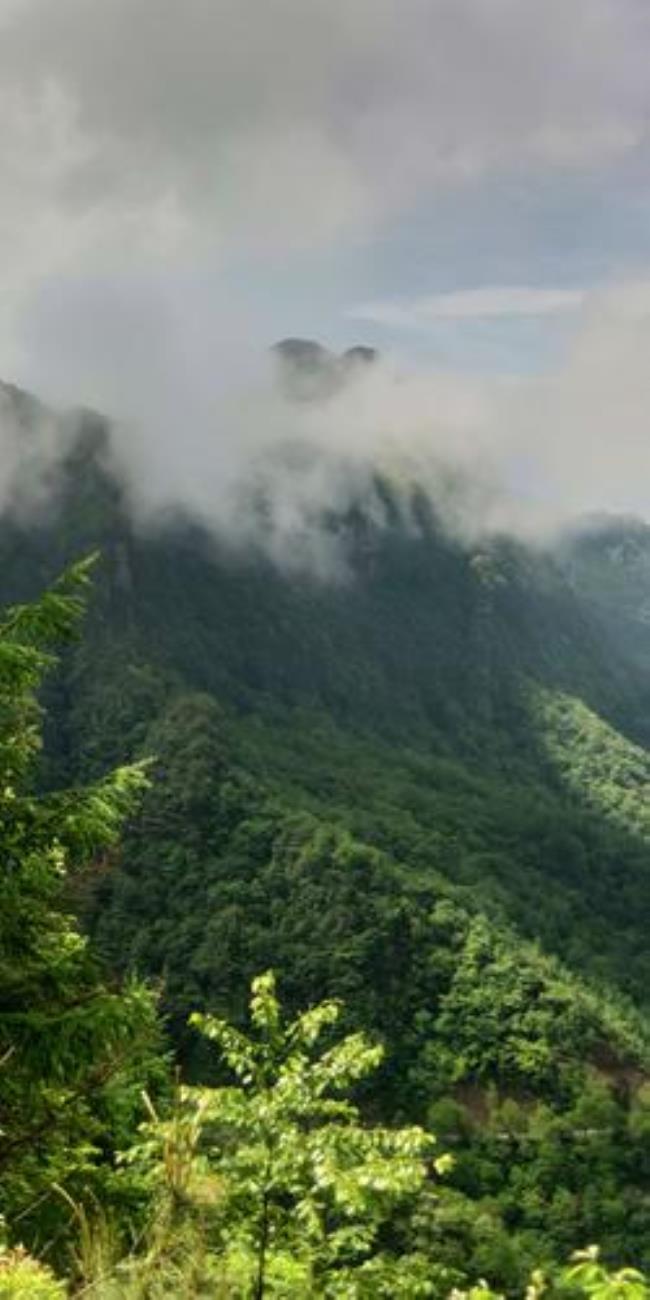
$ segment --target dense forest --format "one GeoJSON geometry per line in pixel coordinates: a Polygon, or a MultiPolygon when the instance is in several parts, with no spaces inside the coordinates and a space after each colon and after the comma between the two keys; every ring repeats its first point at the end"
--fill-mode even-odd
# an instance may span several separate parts
{"type": "MultiPolygon", "coordinates": [[[[650,678],[645,648],[649,530],[637,523],[594,521],[546,552],[500,536],[473,544],[448,536],[433,499],[374,470],[354,507],[319,521],[346,561],[336,581],[274,564],[262,540],[239,548],[179,515],[146,530],[136,523],[108,455],[110,430],[100,417],[83,414],[49,478],[46,503],[7,511],[0,524],[0,838],[5,885],[0,934],[0,1208],[6,1245],[0,1257],[0,1297],[411,1296],[642,1296],[650,1266],[650,812],[650,678]]],[[[13,393],[28,444],[32,399],[13,393]]]]}

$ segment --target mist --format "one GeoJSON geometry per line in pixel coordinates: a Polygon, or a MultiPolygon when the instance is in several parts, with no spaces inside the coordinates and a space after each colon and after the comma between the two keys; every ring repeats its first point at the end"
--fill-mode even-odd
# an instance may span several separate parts
{"type": "Polygon", "coordinates": [[[139,527],[153,529],[179,509],[234,545],[263,544],[278,564],[336,573],[340,547],[322,526],[323,511],[344,512],[359,499],[380,525],[383,506],[372,485],[377,472],[402,485],[406,527],[411,483],[428,491],[448,531],[469,540],[503,529],[542,542],[579,515],[601,510],[649,515],[646,354],[650,319],[650,242],[647,237],[650,20],[641,0],[403,0],[186,0],[118,0],[98,6],[79,0],[0,0],[1,211],[0,376],[43,398],[27,440],[10,401],[0,402],[0,508],[44,510],[68,427],[47,413],[86,405],[112,421],[112,461],[139,527]],[[375,345],[382,358],[307,401],[294,399],[280,384],[268,347],[287,334],[323,340],[337,355],[353,344],[375,345]],[[527,355],[521,339],[532,328],[540,345],[527,355]],[[488,360],[481,366],[470,359],[477,337],[488,360]]]}
{"type": "Polygon", "coordinates": [[[291,555],[296,537],[311,531],[323,510],[343,511],[366,494],[374,473],[380,473],[407,493],[413,483],[429,494],[448,530],[469,540],[494,531],[507,531],[532,541],[546,541],[583,515],[604,511],[650,518],[650,379],[647,362],[650,346],[650,284],[624,283],[586,296],[559,364],[543,373],[530,375],[475,375],[421,366],[408,368],[387,357],[359,368],[332,392],[298,402],[282,391],[271,357],[245,356],[236,380],[205,392],[201,385],[158,387],[159,406],[117,426],[116,450],[137,513],[144,518],[179,503],[209,526],[243,538],[252,524],[241,504],[253,483],[263,486],[274,522],[273,543],[279,554],[291,555]]]}
{"type": "MultiPolygon", "coordinates": [[[[343,514],[360,503],[380,528],[387,520],[373,483],[380,474],[402,502],[404,527],[414,526],[409,504],[414,486],[430,495],[440,521],[452,535],[469,542],[494,532],[509,532],[531,542],[548,542],[582,515],[605,511],[650,517],[650,441],[646,435],[650,397],[647,358],[650,342],[650,286],[635,281],[585,296],[561,362],[546,373],[522,376],[468,374],[422,366],[409,368],[387,356],[345,367],[332,351],[299,383],[271,351],[233,339],[207,362],[206,348],[188,349],[188,332],[158,309],[158,329],[145,329],[131,305],[121,329],[98,313],[113,342],[108,348],[96,336],[74,349],[80,398],[105,412],[112,421],[111,469],[121,479],[137,527],[156,531],[179,510],[234,546],[262,545],[275,562],[288,569],[307,569],[325,577],[339,576],[344,560],[336,535],[322,525],[325,513],[343,514]]],[[[5,396],[0,412],[3,472],[0,491],[24,512],[43,509],[57,455],[68,446],[46,408],[30,407],[29,420],[37,434],[26,443],[10,399],[5,396]]]]}

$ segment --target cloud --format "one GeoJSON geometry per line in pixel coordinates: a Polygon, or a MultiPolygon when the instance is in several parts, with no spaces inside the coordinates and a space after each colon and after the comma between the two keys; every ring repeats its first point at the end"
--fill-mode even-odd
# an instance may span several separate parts
{"type": "Polygon", "coordinates": [[[622,283],[587,295],[577,311],[576,328],[561,363],[550,373],[516,378],[455,373],[429,367],[406,373],[387,361],[361,368],[324,400],[289,402],[262,366],[225,390],[211,407],[200,394],[185,404],[187,390],[172,383],[159,390],[155,412],[135,426],[124,424],[117,432],[118,457],[129,483],[137,515],[152,522],[179,503],[216,532],[244,543],[259,535],[250,500],[265,499],[265,546],[280,562],[330,572],[336,567],[336,548],[320,527],[324,509],[346,510],[360,499],[380,518],[382,506],[371,486],[377,471],[403,487],[405,503],[413,483],[429,491],[450,531],[473,538],[493,530],[510,530],[532,539],[546,538],[581,514],[606,509],[650,517],[650,383],[647,360],[650,344],[650,281],[622,283]]]}
{"type": "MultiPolygon", "coordinates": [[[[650,19],[640,0],[405,0],[140,0],[0,0],[0,172],[1,182],[0,373],[38,384],[44,341],[39,312],[47,317],[53,285],[64,303],[63,282],[143,286],[147,278],[157,278],[150,301],[173,287],[188,318],[193,310],[191,279],[230,274],[229,295],[236,312],[242,279],[272,265],[289,276],[300,274],[301,258],[341,250],[358,259],[382,230],[441,195],[486,177],[575,174],[576,169],[604,168],[646,150],[649,88],[650,19]]],[[[343,263],[332,262],[332,275],[347,281],[343,263]]],[[[67,321],[62,314],[55,332],[65,336],[67,321]]],[[[99,293],[92,310],[103,311],[99,293]]]]}
{"type": "Polygon", "coordinates": [[[58,468],[74,437],[75,429],[35,400],[0,382],[0,511],[12,518],[25,521],[46,515],[55,500],[58,478],[58,468]]]}
{"type": "Polygon", "coordinates": [[[218,401],[208,408],[200,398],[185,405],[186,390],[172,385],[157,394],[155,413],[137,423],[122,421],[114,430],[115,465],[128,487],[134,516],[147,528],[158,527],[179,507],[231,545],[259,545],[284,568],[309,570],[324,576],[341,576],[344,552],[337,537],[323,527],[324,516],[334,511],[341,515],[360,504],[381,524],[386,515],[375,485],[376,474],[390,478],[402,500],[405,525],[412,526],[409,503],[414,483],[431,490],[449,530],[466,533],[487,527],[501,489],[495,472],[500,459],[491,443],[502,385],[465,381],[465,377],[441,373],[405,376],[386,361],[349,370],[347,381],[330,389],[327,396],[297,402],[276,382],[273,372],[260,365],[246,377],[245,385],[222,391],[218,401]]]}
{"type": "MultiPolygon", "coordinates": [[[[39,386],[42,368],[54,371],[48,353],[61,355],[69,325],[64,306],[73,301],[72,333],[86,282],[95,287],[92,314],[113,313],[116,286],[128,302],[149,287],[153,332],[158,298],[172,293],[183,299],[176,313],[190,319],[197,308],[195,285],[219,272],[228,277],[228,304],[215,303],[216,333],[228,309],[242,311],[243,281],[274,265],[288,279],[300,276],[306,257],[333,256],[331,274],[346,292],[350,265],[393,223],[480,178],[568,175],[647,155],[649,18],[642,0],[413,0],[144,0],[0,0],[0,145],[2,273],[0,277],[0,374],[39,386]],[[50,303],[57,293],[61,314],[52,332],[50,303]]],[[[77,371],[67,361],[57,391],[77,371]]]]}
{"type": "MultiPolygon", "coordinates": [[[[374,484],[377,472],[389,478],[400,492],[405,526],[414,526],[407,502],[414,484],[430,493],[448,530],[466,539],[503,529],[534,540],[546,538],[581,514],[607,510],[650,516],[650,382],[646,358],[650,349],[650,281],[637,280],[589,293],[577,310],[574,332],[559,365],[545,373],[516,378],[452,372],[429,366],[406,372],[388,360],[350,369],[346,383],[312,390],[328,394],[317,400],[291,401],[275,379],[269,358],[233,353],[233,363],[217,385],[210,379],[208,346],[187,347],[191,326],[160,300],[157,332],[142,332],[135,302],[127,314],[131,326],[117,349],[122,303],[102,345],[101,333],[84,344],[82,310],[76,336],[81,374],[89,372],[103,353],[106,373],[95,375],[95,387],[120,388],[122,399],[114,432],[114,465],[127,486],[134,517],[144,529],[156,528],[180,508],[231,545],[261,544],[277,563],[330,577],[342,574],[341,541],[322,527],[324,511],[346,512],[359,501],[380,524],[386,511],[374,484]]],[[[22,482],[38,486],[31,504],[40,504],[51,475],[55,440],[52,423],[40,417],[30,465],[22,465],[22,482]]],[[[6,404],[0,412],[0,497],[8,492],[19,468],[16,450],[27,445],[6,404]]]]}
{"type": "Polygon", "coordinates": [[[369,302],[348,308],[346,315],[350,318],[393,328],[424,329],[432,322],[443,320],[465,320],[510,317],[544,316],[574,311],[584,303],[585,295],[583,290],[528,286],[488,286],[475,289],[468,289],[407,300],[369,302]]]}
{"type": "Polygon", "coordinates": [[[650,373],[646,362],[650,348],[650,280],[623,283],[588,297],[579,328],[560,367],[526,394],[524,433],[538,468],[538,479],[549,513],[554,511],[563,516],[604,509],[650,517],[650,373]]]}
{"type": "Polygon", "coordinates": [[[3,217],[4,246],[27,269],[35,252],[41,269],[78,267],[232,256],[235,251],[289,250],[357,237],[425,196],[488,171],[527,167],[580,167],[606,163],[640,146],[645,138],[649,94],[646,73],[650,39],[644,5],[632,0],[460,0],[255,0],[112,0],[104,5],[77,0],[4,0],[0,49],[1,169],[12,200],[3,217]]]}
{"type": "MultiPolygon", "coordinates": [[[[2,180],[0,310],[1,371],[62,400],[102,407],[119,419],[118,451],[141,514],[151,516],[174,501],[237,532],[241,484],[257,474],[272,483],[279,537],[291,537],[320,501],[356,490],[376,459],[435,483],[443,463],[481,485],[465,514],[483,527],[518,513],[522,482],[543,515],[613,501],[637,500],[644,490],[646,290],[629,285],[598,296],[552,285],[501,284],[437,296],[366,302],[364,319],[396,326],[573,313],[574,342],[554,375],[511,383],[439,371],[402,377],[386,366],[364,375],[326,404],[297,410],[282,401],[252,358],[274,336],[284,280],[297,279],[315,256],[341,281],[341,293],[373,296],[348,287],[348,269],[381,250],[381,233],[408,213],[422,223],[445,192],[456,191],[473,203],[482,181],[527,186],[530,177],[570,177],[590,168],[613,190],[611,167],[643,173],[648,161],[650,14],[640,0],[382,0],[109,0],[0,0],[0,176],[2,180]],[[276,272],[276,296],[267,305],[259,282],[270,267],[276,272]],[[288,461],[271,462],[277,448],[294,448],[288,461]]],[[[446,284],[462,279],[462,267],[444,267],[446,284]]],[[[422,246],[412,256],[416,270],[425,261],[422,246]]],[[[310,321],[318,319],[319,302],[309,301],[310,321]]]]}

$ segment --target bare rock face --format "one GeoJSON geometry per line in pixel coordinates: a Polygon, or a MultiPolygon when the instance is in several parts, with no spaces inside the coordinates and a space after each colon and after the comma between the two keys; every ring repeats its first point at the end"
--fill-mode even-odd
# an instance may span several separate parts
{"type": "Polygon", "coordinates": [[[375,348],[364,345],[355,345],[345,351],[342,355],[341,360],[344,366],[348,369],[367,366],[374,364],[379,358],[379,353],[375,348]]]}
{"type": "Polygon", "coordinates": [[[375,349],[360,345],[352,347],[339,356],[313,339],[287,338],[276,343],[271,350],[277,361],[279,381],[285,393],[294,400],[323,400],[340,390],[353,374],[379,359],[375,349]]]}
{"type": "Polygon", "coordinates": [[[306,401],[321,400],[331,395],[339,385],[338,380],[338,359],[335,354],[315,341],[301,338],[288,338],[274,345],[272,351],[277,361],[278,379],[283,392],[292,400],[306,401]]]}
{"type": "Polygon", "coordinates": [[[316,341],[295,337],[291,337],[282,340],[273,345],[273,350],[281,359],[284,363],[299,369],[317,369],[335,363],[336,357],[334,353],[316,341]]]}

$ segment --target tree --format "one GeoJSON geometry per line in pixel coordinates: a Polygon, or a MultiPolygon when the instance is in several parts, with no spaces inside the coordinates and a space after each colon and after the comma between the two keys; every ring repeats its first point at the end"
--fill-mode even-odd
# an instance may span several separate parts
{"type": "Polygon", "coordinates": [[[638,1270],[630,1268],[624,1268],[614,1273],[607,1269],[600,1261],[598,1247],[590,1247],[583,1251],[576,1252],[571,1263],[561,1274],[561,1282],[572,1288],[578,1289],[590,1300],[647,1300],[649,1292],[648,1282],[638,1270]]]}
{"type": "MultiPolygon", "coordinates": [[[[575,1252],[569,1265],[561,1270],[550,1280],[541,1271],[534,1272],[527,1287],[525,1300],[572,1300],[580,1296],[585,1300],[647,1300],[650,1293],[647,1279],[636,1269],[625,1268],[613,1273],[600,1262],[598,1247],[593,1246],[581,1251],[575,1252]]],[[[465,1291],[453,1290],[449,1300],[505,1300],[493,1292],[482,1282],[465,1291]]]]}
{"type": "Polygon", "coordinates": [[[11,608],[0,622],[0,870],[2,877],[2,907],[0,911],[0,1213],[5,1217],[9,1234],[41,1249],[45,1242],[55,1241],[59,1252],[67,1239],[68,1210],[56,1187],[75,1195],[88,1185],[97,1193],[113,1178],[110,1156],[116,1145],[127,1143],[136,1123],[137,1081],[151,1075],[154,1048],[159,1043],[152,995],[141,986],[111,987],[69,913],[68,881],[72,872],[96,859],[115,843],[123,818],[133,808],[146,779],[143,767],[121,768],[90,787],[39,794],[37,788],[43,713],[37,697],[45,676],[56,665],[55,645],[73,636],[83,613],[91,560],[74,566],[37,603],[11,608]]]}
{"type": "Polygon", "coordinates": [[[169,1223],[174,1216],[179,1230],[200,1213],[214,1263],[218,1261],[224,1294],[256,1300],[272,1296],[308,1297],[423,1296],[440,1294],[439,1279],[429,1260],[401,1248],[396,1211],[406,1218],[430,1176],[445,1167],[445,1157],[433,1161],[434,1139],[420,1128],[389,1129],[362,1125],[358,1109],[347,1094],[379,1064],[383,1050],[356,1032],[335,1041],[330,1033],[341,1014],[339,1004],[327,1001],[285,1022],[278,1000],[272,972],[253,980],[250,1010],[253,1032],[250,1036],[211,1016],[195,1014],[191,1022],[217,1049],[236,1082],[213,1088],[181,1088],[177,1113],[165,1122],[153,1119],[130,1161],[145,1162],[162,1187],[166,1208],[158,1217],[159,1238],[168,1246],[173,1234],[169,1223]]]}

